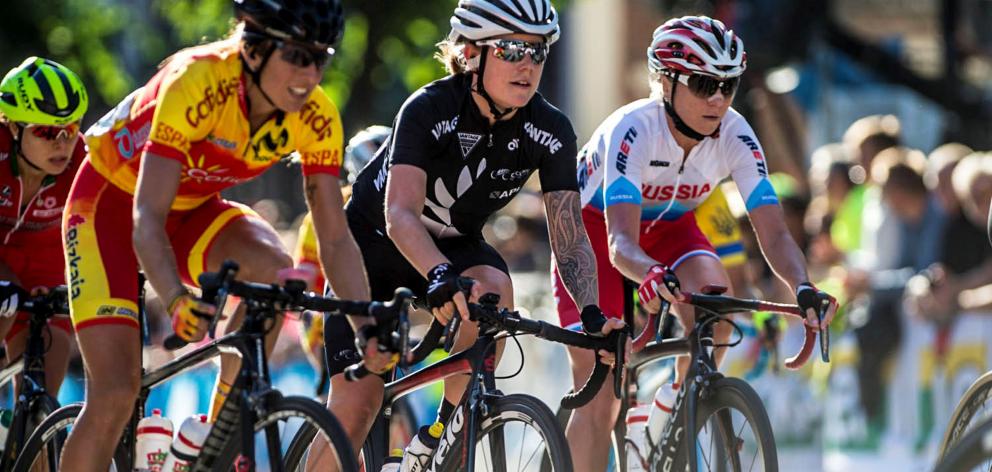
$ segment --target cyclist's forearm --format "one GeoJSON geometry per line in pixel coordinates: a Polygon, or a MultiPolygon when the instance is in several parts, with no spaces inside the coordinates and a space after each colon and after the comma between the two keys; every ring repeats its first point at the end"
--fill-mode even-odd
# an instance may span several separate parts
{"type": "Polygon", "coordinates": [[[135,219],[135,224],[133,234],[133,246],[146,278],[166,306],[177,297],[186,291],[179,276],[175,257],[163,224],[157,224],[139,217],[135,219]]]}
{"type": "Polygon", "coordinates": [[[787,230],[783,230],[763,237],[759,234],[759,243],[764,256],[774,273],[792,289],[795,290],[799,284],[810,281],[806,268],[805,257],[787,230]]]}
{"type": "Polygon", "coordinates": [[[578,307],[599,304],[596,259],[581,219],[581,209],[578,192],[570,191],[555,191],[545,195],[546,210],[550,240],[558,271],[564,285],[578,307]]]}
{"type": "Polygon", "coordinates": [[[417,271],[426,277],[427,273],[434,267],[440,263],[449,262],[447,258],[440,252],[418,215],[406,210],[387,209],[387,234],[399,250],[417,271]]]}
{"type": "Polygon", "coordinates": [[[639,284],[642,282],[650,268],[659,263],[645,253],[637,241],[624,234],[610,235],[609,244],[610,259],[612,264],[627,278],[639,284]]]}
{"type": "Polygon", "coordinates": [[[370,295],[368,279],[365,271],[361,253],[350,233],[346,233],[342,238],[321,245],[320,255],[325,272],[324,276],[337,296],[344,299],[359,300],[370,300],[370,295]]]}

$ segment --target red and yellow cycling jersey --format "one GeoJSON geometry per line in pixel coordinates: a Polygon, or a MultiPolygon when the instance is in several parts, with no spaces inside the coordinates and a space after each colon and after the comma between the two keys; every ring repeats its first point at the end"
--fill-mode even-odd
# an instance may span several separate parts
{"type": "Polygon", "coordinates": [[[304,175],[319,173],[339,174],[342,161],[342,129],[338,110],[320,87],[315,88],[303,109],[292,113],[276,113],[252,134],[248,117],[242,64],[236,42],[222,41],[180,51],[144,86],[131,94],[86,132],[93,167],[114,185],[129,193],[134,194],[142,152],[150,152],[179,162],[183,165],[181,179],[172,210],[186,210],[195,208],[223,189],[254,178],[285,156],[297,151],[301,158],[304,175]]]}

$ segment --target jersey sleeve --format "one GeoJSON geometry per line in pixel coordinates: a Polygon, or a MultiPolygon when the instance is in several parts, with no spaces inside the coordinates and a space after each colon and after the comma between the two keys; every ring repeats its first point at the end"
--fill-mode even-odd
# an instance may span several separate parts
{"type": "Polygon", "coordinates": [[[343,159],[343,128],[338,109],[321,88],[317,87],[312,93],[308,102],[300,113],[297,151],[300,155],[303,175],[324,174],[340,176],[343,159]]]}
{"type": "MultiPolygon", "coordinates": [[[[237,99],[237,84],[234,80],[217,83],[212,74],[209,59],[202,59],[192,61],[173,70],[164,78],[157,95],[155,109],[152,118],[150,135],[144,150],[185,164],[189,158],[188,154],[192,143],[206,138],[219,116],[220,104],[229,99],[237,99]]],[[[178,58],[172,61],[183,60],[178,58]]]]}
{"type": "Polygon", "coordinates": [[[778,198],[768,178],[768,168],[763,151],[752,128],[740,117],[728,132],[732,132],[732,137],[728,141],[726,152],[728,157],[727,161],[730,173],[749,212],[761,206],[771,204],[778,204],[778,198]]]}
{"type": "Polygon", "coordinates": [[[620,203],[631,203],[639,205],[642,203],[641,188],[644,163],[650,161],[650,140],[645,125],[635,118],[628,116],[620,119],[614,127],[604,134],[605,153],[604,188],[605,207],[620,203]]]}
{"type": "Polygon", "coordinates": [[[563,190],[578,191],[578,185],[576,173],[577,138],[570,122],[564,115],[560,115],[558,130],[558,143],[552,142],[540,164],[539,171],[539,176],[542,192],[546,193],[563,190]]]}
{"type": "Polygon", "coordinates": [[[434,133],[430,127],[442,116],[435,111],[435,107],[429,94],[422,90],[410,97],[400,110],[395,118],[390,143],[390,165],[401,164],[412,165],[426,170],[431,156],[436,154],[436,147],[440,136],[434,133]]]}

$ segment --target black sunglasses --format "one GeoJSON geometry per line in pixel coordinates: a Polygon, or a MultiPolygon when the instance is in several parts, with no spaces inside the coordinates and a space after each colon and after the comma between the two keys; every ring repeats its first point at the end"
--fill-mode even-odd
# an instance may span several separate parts
{"type": "MultiPolygon", "coordinates": [[[[708,98],[714,95],[718,90],[726,97],[731,97],[735,94],[740,82],[740,77],[735,77],[724,79],[719,79],[714,77],[696,74],[678,74],[677,81],[688,87],[693,94],[700,98],[708,98]]],[[[668,76],[674,78],[675,74],[669,72],[668,76]]]]}
{"type": "Polygon", "coordinates": [[[322,69],[326,67],[335,53],[335,49],[329,46],[325,49],[321,48],[310,47],[296,43],[278,40],[275,43],[277,48],[280,52],[280,57],[285,61],[297,67],[306,68],[315,64],[318,69],[322,69]]]}
{"type": "Polygon", "coordinates": [[[545,43],[535,43],[519,40],[500,39],[490,40],[477,42],[476,45],[493,47],[494,56],[502,60],[513,63],[523,60],[524,56],[528,54],[535,65],[539,65],[546,61],[550,47],[545,43]]]}

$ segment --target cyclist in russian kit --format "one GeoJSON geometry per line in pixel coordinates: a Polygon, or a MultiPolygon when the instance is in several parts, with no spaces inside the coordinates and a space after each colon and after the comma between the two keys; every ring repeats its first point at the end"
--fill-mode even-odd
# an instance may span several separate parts
{"type": "MultiPolygon", "coordinates": [[[[798,304],[807,311],[807,325],[818,326],[814,310],[824,300],[831,301],[824,323],[829,323],[837,307],[830,296],[809,284],[804,256],[788,232],[781,207],[767,177],[769,172],[761,146],[745,119],[730,106],[746,62],[742,40],[716,19],[689,16],[670,20],[656,29],[647,52],[653,95],[626,105],[607,117],[580,152],[577,169],[583,206],[582,218],[596,254],[599,277],[599,293],[604,312],[612,315],[622,312],[623,277],[640,283],[639,300],[650,312],[658,312],[661,297],[676,304],[680,290],[668,291],[667,284],[681,284],[681,290],[696,292],[710,284],[729,286],[728,276],[713,247],[699,229],[692,211],[728,176],[732,177],[741,193],[767,261],[780,278],[796,291],[798,304]]],[[[604,470],[608,457],[610,437],[619,409],[619,401],[602,391],[591,403],[575,412],[566,433],[577,470],[604,470]]],[[[569,349],[575,382],[587,377],[593,366],[593,357],[583,350],[569,349]]],[[[578,310],[567,297],[556,296],[561,325],[569,326],[578,320],[578,310]]],[[[683,326],[694,326],[693,309],[674,305],[683,326]]],[[[724,323],[715,325],[715,343],[727,343],[731,327],[724,323]]],[[[687,356],[679,359],[676,384],[687,369],[687,356]]],[[[556,292],[561,295],[562,283],[556,275],[556,292]]],[[[717,351],[717,359],[722,359],[723,349],[717,351]]]]}
{"type": "MultiPolygon", "coordinates": [[[[513,289],[505,260],[481,237],[484,221],[512,199],[532,174],[538,171],[547,214],[552,246],[569,294],[583,309],[584,328],[595,334],[623,326],[618,321],[602,328],[606,320],[598,306],[593,255],[579,217],[579,198],[574,170],[576,138],[569,120],[536,92],[550,47],[559,37],[558,17],[550,1],[460,0],[451,20],[452,30],[447,41],[441,43],[441,57],[451,74],[418,90],[404,103],[395,119],[391,137],[358,176],[347,209],[348,221],[362,250],[374,300],[388,299],[396,287],[405,286],[424,296],[435,317],[446,323],[456,314],[467,320],[466,298],[459,289],[459,276],[475,279],[471,299],[489,291],[500,295],[503,307],[513,307],[513,289]]],[[[332,403],[336,412],[358,448],[381,401],[382,389],[359,392],[332,377],[332,403]]],[[[346,354],[353,340],[328,326],[325,331],[330,372],[335,375],[352,362],[346,354]]],[[[464,391],[466,379],[449,377],[439,417],[447,418],[464,391]]],[[[468,347],[478,332],[468,321],[459,332],[456,349],[468,347]]]]}

